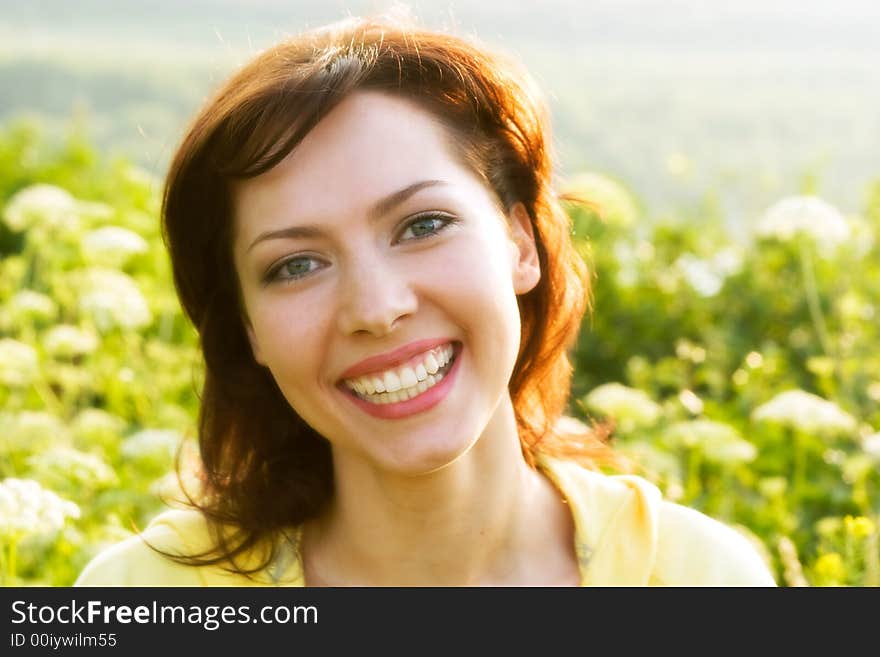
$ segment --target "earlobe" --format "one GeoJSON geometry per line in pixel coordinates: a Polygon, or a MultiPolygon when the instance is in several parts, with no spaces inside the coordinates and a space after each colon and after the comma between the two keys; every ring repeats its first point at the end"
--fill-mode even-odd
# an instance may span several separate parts
{"type": "Polygon", "coordinates": [[[524,294],[532,290],[538,284],[541,274],[539,261],[531,218],[527,209],[522,203],[518,202],[511,207],[509,214],[511,238],[516,248],[513,275],[514,288],[517,295],[524,294]]]}

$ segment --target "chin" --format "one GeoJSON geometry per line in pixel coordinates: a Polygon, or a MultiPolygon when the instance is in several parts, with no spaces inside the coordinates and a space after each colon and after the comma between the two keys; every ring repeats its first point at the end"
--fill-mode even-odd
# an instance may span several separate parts
{"type": "Polygon", "coordinates": [[[451,444],[444,442],[440,444],[427,445],[423,443],[419,446],[413,445],[408,445],[392,454],[386,454],[380,467],[388,472],[403,476],[414,477],[428,475],[442,470],[466,455],[474,443],[461,444],[461,443],[451,444]]]}

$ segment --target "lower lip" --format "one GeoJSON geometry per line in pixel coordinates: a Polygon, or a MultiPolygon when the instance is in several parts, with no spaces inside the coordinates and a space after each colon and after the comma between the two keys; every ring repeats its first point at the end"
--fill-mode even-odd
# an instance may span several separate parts
{"type": "Polygon", "coordinates": [[[372,416],[383,419],[399,419],[427,411],[441,402],[448,394],[453,386],[462,357],[462,350],[458,350],[452,366],[439,383],[417,396],[404,401],[385,404],[374,404],[364,400],[345,389],[346,396],[350,399],[360,408],[372,416]]]}

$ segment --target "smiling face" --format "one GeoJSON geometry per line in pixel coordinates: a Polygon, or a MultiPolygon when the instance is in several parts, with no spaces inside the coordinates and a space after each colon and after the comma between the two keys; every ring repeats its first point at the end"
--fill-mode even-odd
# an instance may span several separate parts
{"type": "Polygon", "coordinates": [[[520,321],[516,295],[532,290],[540,275],[527,211],[517,204],[508,216],[499,210],[493,193],[455,157],[447,131],[427,112],[405,100],[374,92],[358,92],[345,99],[316,126],[283,162],[267,173],[238,184],[234,191],[235,232],[234,255],[254,358],[268,368],[288,402],[304,420],[331,443],[335,461],[354,458],[391,473],[418,474],[441,468],[467,452],[477,439],[497,440],[498,414],[511,410],[508,383],[519,349],[520,321]]]}

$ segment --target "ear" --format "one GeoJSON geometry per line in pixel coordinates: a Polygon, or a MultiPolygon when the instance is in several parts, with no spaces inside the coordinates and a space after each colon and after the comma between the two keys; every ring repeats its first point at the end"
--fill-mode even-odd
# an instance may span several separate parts
{"type": "Polygon", "coordinates": [[[245,328],[253,356],[256,362],[262,366],[266,366],[265,360],[262,355],[253,327],[249,320],[246,316],[242,316],[242,322],[245,328]]]}
{"type": "Polygon", "coordinates": [[[540,266],[531,218],[526,208],[520,201],[511,206],[509,214],[510,236],[515,247],[513,269],[513,278],[515,293],[519,295],[529,292],[537,285],[541,276],[540,266]]]}

